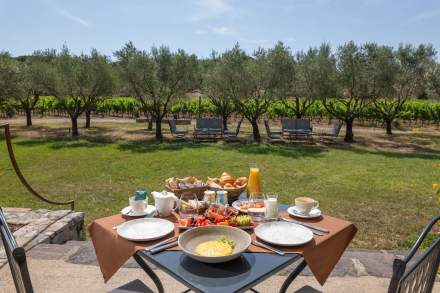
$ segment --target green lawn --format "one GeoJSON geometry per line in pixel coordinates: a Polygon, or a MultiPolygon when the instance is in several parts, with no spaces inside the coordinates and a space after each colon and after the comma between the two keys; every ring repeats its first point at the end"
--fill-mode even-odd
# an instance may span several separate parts
{"type": "MultiPolygon", "coordinates": [[[[198,144],[169,142],[159,143],[148,141],[128,141],[110,142],[106,140],[55,138],[31,138],[19,137],[14,139],[16,156],[24,174],[35,188],[45,196],[58,200],[75,199],[77,210],[85,212],[88,223],[94,219],[117,213],[126,205],[128,196],[137,188],[144,187],[154,190],[161,190],[167,177],[193,175],[203,178],[220,175],[224,170],[236,176],[247,176],[249,163],[255,162],[261,167],[264,191],[280,193],[283,203],[290,203],[294,195],[306,195],[318,199],[324,213],[354,221],[359,230],[354,242],[355,247],[392,249],[409,247],[409,240],[415,239],[423,225],[439,211],[437,199],[431,190],[431,183],[440,177],[440,170],[437,166],[440,161],[440,153],[435,151],[427,152],[401,152],[392,149],[380,150],[369,147],[351,146],[305,146],[240,144],[236,143],[220,144],[202,143],[198,144]]],[[[0,206],[48,207],[27,193],[16,178],[6,155],[4,139],[0,139],[0,206]]]]}

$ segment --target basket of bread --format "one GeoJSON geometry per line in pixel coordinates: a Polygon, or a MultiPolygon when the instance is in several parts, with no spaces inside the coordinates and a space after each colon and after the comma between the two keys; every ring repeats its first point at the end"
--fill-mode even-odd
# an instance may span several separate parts
{"type": "Polygon", "coordinates": [[[169,178],[165,180],[167,190],[172,192],[179,197],[184,194],[196,194],[199,200],[203,199],[204,191],[208,189],[208,185],[194,176],[190,176],[183,178],[174,178],[176,177],[169,178]]]}
{"type": "Polygon", "coordinates": [[[231,203],[237,200],[242,193],[246,190],[247,184],[247,177],[240,177],[236,178],[232,176],[226,172],[223,172],[221,176],[213,178],[209,177],[206,183],[209,189],[215,191],[224,190],[228,192],[228,202],[231,203]]]}

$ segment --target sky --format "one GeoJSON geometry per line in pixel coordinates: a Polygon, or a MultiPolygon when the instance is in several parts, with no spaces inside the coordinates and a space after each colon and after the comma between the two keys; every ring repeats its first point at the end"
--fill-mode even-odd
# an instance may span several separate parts
{"type": "Polygon", "coordinates": [[[89,52],[93,47],[110,56],[130,39],[139,49],[149,49],[153,46],[167,45],[173,50],[181,48],[190,53],[194,53],[201,57],[209,56],[212,51],[223,52],[238,42],[242,48],[251,53],[259,47],[269,48],[280,40],[294,50],[305,50],[312,46],[318,46],[324,42],[330,43],[333,48],[352,40],[358,43],[373,42],[396,47],[401,43],[410,43],[416,45],[423,43],[433,44],[436,49],[440,51],[440,0],[434,0],[69,0],[0,0],[0,51],[8,51],[14,56],[30,54],[35,50],[49,48],[59,49],[65,43],[73,53],[89,52]]]}

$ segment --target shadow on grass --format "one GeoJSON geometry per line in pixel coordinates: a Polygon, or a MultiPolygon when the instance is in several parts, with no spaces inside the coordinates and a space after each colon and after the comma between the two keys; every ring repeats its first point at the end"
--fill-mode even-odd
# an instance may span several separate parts
{"type": "Polygon", "coordinates": [[[15,145],[19,146],[32,147],[46,145],[52,149],[73,148],[77,148],[86,147],[84,148],[93,147],[102,147],[108,144],[112,144],[112,141],[105,138],[101,139],[101,138],[86,139],[82,138],[81,139],[69,138],[48,138],[44,139],[22,140],[14,142],[15,145]]]}
{"type": "MultiPolygon", "coordinates": [[[[116,140],[111,137],[106,135],[107,129],[98,127],[87,130],[83,130],[79,138],[73,138],[66,134],[62,136],[52,136],[44,138],[13,140],[16,146],[31,147],[42,145],[46,145],[50,148],[56,150],[66,148],[75,148],[104,147],[110,144],[115,144],[120,151],[124,151],[136,153],[150,153],[160,151],[178,151],[184,149],[191,149],[195,150],[209,148],[246,154],[265,155],[269,154],[277,156],[290,157],[294,158],[301,157],[318,157],[332,150],[337,150],[351,152],[359,154],[377,155],[392,158],[409,158],[431,160],[440,160],[440,151],[435,150],[418,145],[412,145],[413,151],[400,151],[394,146],[395,151],[379,149],[380,145],[366,145],[361,141],[352,145],[343,143],[333,142],[315,145],[300,144],[296,145],[282,143],[249,143],[245,141],[217,143],[208,142],[198,143],[194,143],[190,141],[178,141],[171,139],[156,140],[153,136],[142,140],[126,141],[116,140]]],[[[436,139],[436,136],[423,135],[424,138],[429,138],[436,139]]],[[[39,126],[39,129],[47,128],[39,126]]]]}
{"type": "Polygon", "coordinates": [[[159,151],[176,151],[184,149],[195,149],[214,148],[220,150],[258,155],[269,154],[278,156],[295,157],[300,157],[304,156],[313,157],[319,156],[323,152],[329,151],[327,149],[317,146],[308,146],[294,147],[287,145],[257,144],[231,143],[224,143],[220,144],[216,143],[196,143],[172,141],[168,141],[158,142],[154,140],[143,141],[133,141],[119,144],[118,147],[121,151],[127,151],[139,153],[149,153],[159,151]]]}
{"type": "Polygon", "coordinates": [[[331,148],[344,151],[349,151],[361,155],[365,154],[372,155],[377,155],[392,158],[408,158],[413,159],[440,160],[440,152],[435,150],[418,147],[416,152],[408,152],[390,151],[386,151],[381,149],[369,147],[368,148],[362,147],[362,148],[355,144],[356,145],[332,145],[331,148]]]}

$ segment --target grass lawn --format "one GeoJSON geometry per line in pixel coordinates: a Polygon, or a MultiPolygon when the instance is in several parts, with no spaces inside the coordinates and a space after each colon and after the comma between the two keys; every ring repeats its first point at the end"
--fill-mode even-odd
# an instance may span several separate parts
{"type": "MultiPolygon", "coordinates": [[[[42,136],[38,138],[21,135],[17,128],[18,136],[13,139],[17,159],[24,174],[37,191],[51,199],[60,200],[75,199],[77,210],[85,212],[87,223],[97,218],[117,213],[127,204],[129,195],[138,188],[143,187],[153,190],[162,190],[167,177],[194,175],[198,177],[217,176],[226,171],[236,176],[247,176],[249,163],[255,162],[261,167],[264,191],[279,193],[283,203],[290,203],[293,196],[302,195],[313,197],[320,201],[321,209],[327,214],[353,221],[360,230],[352,244],[356,247],[369,248],[400,249],[408,247],[429,219],[440,212],[437,199],[431,190],[431,183],[440,178],[440,153],[437,149],[440,140],[431,134],[414,134],[413,141],[423,140],[421,147],[426,147],[426,139],[434,150],[402,151],[398,149],[355,145],[286,145],[226,143],[226,144],[175,142],[158,143],[150,140],[110,140],[97,136],[93,139],[89,136],[77,140],[64,137],[42,136]]],[[[0,139],[0,206],[46,207],[51,208],[27,193],[15,176],[7,157],[4,139],[0,139]]],[[[411,140],[411,136],[406,136],[404,140],[411,140]]]]}

